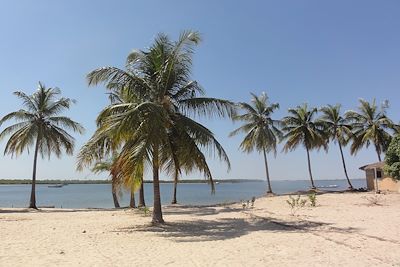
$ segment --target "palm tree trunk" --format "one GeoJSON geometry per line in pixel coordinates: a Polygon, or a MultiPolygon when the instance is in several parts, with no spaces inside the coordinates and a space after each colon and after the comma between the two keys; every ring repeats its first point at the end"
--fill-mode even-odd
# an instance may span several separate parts
{"type": "Polygon", "coordinates": [[[115,191],[113,191],[112,194],[114,204],[115,208],[120,208],[120,205],[119,204],[117,195],[115,191]]]}
{"type": "Polygon", "coordinates": [[[309,151],[308,147],[306,147],[307,154],[308,164],[308,169],[311,182],[311,189],[316,189],[316,186],[315,186],[313,178],[311,169],[311,165],[309,151]]]}
{"type": "Polygon", "coordinates": [[[378,157],[379,162],[383,161],[381,159],[381,154],[380,150],[376,144],[375,147],[378,157]]]}
{"type": "Polygon", "coordinates": [[[116,188],[114,184],[115,179],[114,178],[110,180],[113,182],[111,182],[112,190],[112,195],[115,209],[116,208],[120,208],[120,206],[118,200],[117,194],[116,192],[116,188]]]}
{"type": "Polygon", "coordinates": [[[172,204],[177,204],[177,181],[174,181],[174,186],[173,195],[173,199],[171,203],[172,204]]]}
{"type": "Polygon", "coordinates": [[[178,177],[178,173],[179,172],[175,171],[174,183],[173,198],[171,204],[177,204],[177,191],[178,177]]]}
{"type": "Polygon", "coordinates": [[[263,152],[265,167],[267,181],[268,185],[268,189],[267,193],[271,194],[273,193],[272,190],[270,179],[268,165],[266,153],[265,148],[263,148],[263,152]]]}
{"type": "Polygon", "coordinates": [[[29,208],[37,209],[36,202],[36,175],[37,163],[37,159],[39,147],[39,141],[40,139],[39,134],[38,134],[35,147],[34,158],[33,169],[32,180],[32,184],[30,200],[29,208]]]}
{"type": "Polygon", "coordinates": [[[135,202],[135,198],[133,189],[131,189],[130,198],[130,208],[136,208],[135,202]]]}
{"type": "Polygon", "coordinates": [[[138,207],[145,207],[144,192],[144,182],[142,177],[142,180],[139,193],[139,202],[138,207]]]}
{"type": "Polygon", "coordinates": [[[164,223],[162,212],[161,202],[160,195],[159,174],[159,169],[158,146],[154,146],[153,155],[153,205],[152,222],[153,224],[157,224],[164,223]]]}
{"type": "Polygon", "coordinates": [[[349,189],[352,190],[354,189],[348,176],[347,170],[344,157],[341,144],[338,140],[338,143],[341,155],[342,161],[343,166],[345,175],[349,186],[349,189]]]}

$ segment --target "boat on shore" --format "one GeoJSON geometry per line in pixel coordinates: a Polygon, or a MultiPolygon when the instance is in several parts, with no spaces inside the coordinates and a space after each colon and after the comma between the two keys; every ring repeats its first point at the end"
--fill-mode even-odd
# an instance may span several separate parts
{"type": "Polygon", "coordinates": [[[64,184],[58,184],[54,185],[48,185],[48,188],[60,188],[64,186],[64,184]]]}

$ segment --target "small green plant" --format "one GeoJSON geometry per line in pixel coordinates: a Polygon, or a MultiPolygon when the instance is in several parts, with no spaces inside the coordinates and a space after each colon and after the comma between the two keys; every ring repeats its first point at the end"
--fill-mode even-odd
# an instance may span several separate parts
{"type": "Polygon", "coordinates": [[[141,207],[138,209],[144,213],[144,216],[146,216],[150,215],[150,209],[149,208],[144,206],[145,207],[141,207]]]}
{"type": "Polygon", "coordinates": [[[312,193],[308,194],[308,199],[310,203],[311,208],[312,207],[316,207],[317,201],[317,195],[315,193],[312,193]]]}
{"type": "Polygon", "coordinates": [[[296,214],[298,210],[302,208],[306,205],[307,201],[306,199],[301,199],[301,196],[299,195],[295,198],[290,195],[289,198],[289,200],[286,200],[286,201],[290,207],[291,211],[291,215],[293,216],[296,214]]]}

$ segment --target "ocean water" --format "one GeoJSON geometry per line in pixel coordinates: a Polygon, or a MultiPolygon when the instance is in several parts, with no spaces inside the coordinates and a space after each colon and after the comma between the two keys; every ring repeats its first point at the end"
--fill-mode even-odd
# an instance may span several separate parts
{"type": "MultiPolygon", "coordinates": [[[[58,208],[109,208],[113,207],[110,184],[72,184],[57,188],[49,188],[48,185],[37,185],[37,193],[36,197],[38,206],[54,206],[58,208]]],[[[216,185],[216,190],[215,194],[211,194],[210,186],[206,184],[194,184],[187,183],[178,185],[178,191],[177,195],[178,203],[190,205],[203,205],[234,202],[238,201],[251,199],[253,196],[258,197],[265,194],[267,186],[266,182],[244,182],[240,183],[220,183],[216,185]]],[[[28,207],[31,185],[0,185],[0,207],[28,207]]],[[[294,181],[272,181],[273,192],[280,194],[294,192],[300,190],[305,190],[309,188],[309,181],[305,180],[298,180],[294,181]]],[[[337,188],[323,188],[326,190],[342,190],[347,188],[347,184],[345,180],[315,180],[316,186],[322,186],[337,185],[337,188]]],[[[170,204],[173,191],[173,184],[162,183],[161,186],[161,198],[163,204],[170,204]]],[[[152,190],[152,184],[145,183],[145,197],[146,205],[151,206],[153,197],[152,190]]],[[[120,201],[121,206],[128,206],[129,202],[129,192],[121,192],[120,201]]],[[[366,187],[365,179],[354,179],[352,181],[354,188],[366,187]]],[[[138,201],[137,194],[136,195],[136,202],[138,201]]]]}

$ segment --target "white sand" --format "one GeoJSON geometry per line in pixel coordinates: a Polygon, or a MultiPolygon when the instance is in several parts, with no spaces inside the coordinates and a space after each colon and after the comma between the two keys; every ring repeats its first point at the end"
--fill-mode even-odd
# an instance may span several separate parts
{"type": "Polygon", "coordinates": [[[363,198],[372,194],[361,193],[348,194],[329,194],[318,196],[318,206],[314,208],[307,207],[299,211],[297,216],[291,216],[285,196],[258,199],[255,204],[255,208],[243,210],[239,204],[222,207],[164,207],[164,218],[168,223],[160,227],[153,227],[149,225],[151,219],[136,211],[126,210],[103,210],[99,211],[75,210],[61,210],[25,211],[21,209],[0,209],[0,266],[163,266],[167,265],[180,266],[400,266],[400,194],[384,195],[384,204],[380,206],[368,206],[368,201],[363,198]]]}

